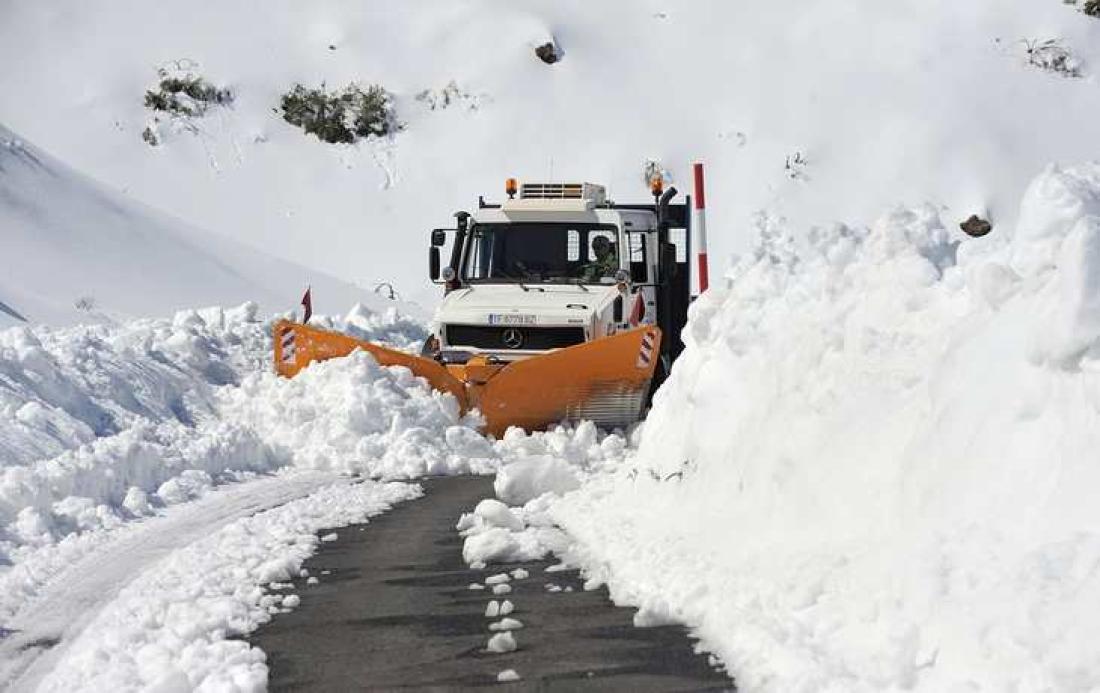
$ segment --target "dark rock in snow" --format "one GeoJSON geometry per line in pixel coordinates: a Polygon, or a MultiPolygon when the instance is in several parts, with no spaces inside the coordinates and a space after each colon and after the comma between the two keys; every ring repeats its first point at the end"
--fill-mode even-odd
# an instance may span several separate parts
{"type": "Polygon", "coordinates": [[[535,55],[546,64],[553,64],[559,61],[562,56],[562,52],[558,46],[552,40],[535,48],[535,55]]]}
{"type": "Polygon", "coordinates": [[[990,222],[975,215],[971,215],[968,219],[960,224],[960,228],[971,237],[981,237],[986,235],[992,230],[992,226],[990,222]]]}

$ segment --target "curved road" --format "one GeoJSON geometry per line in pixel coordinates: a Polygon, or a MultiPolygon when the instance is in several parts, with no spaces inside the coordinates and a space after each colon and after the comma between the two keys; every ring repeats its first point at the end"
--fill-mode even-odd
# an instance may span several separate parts
{"type": "Polygon", "coordinates": [[[461,514],[492,493],[491,477],[455,477],[423,480],[425,498],[401,505],[365,526],[337,529],[338,539],[325,544],[304,566],[321,581],[311,586],[298,579],[296,587],[302,599],[299,609],[278,616],[249,639],[267,653],[273,691],[337,691],[413,689],[449,690],[495,686],[505,690],[575,691],[598,690],[646,691],[733,690],[733,682],[724,674],[708,665],[706,655],[696,655],[684,629],[677,627],[633,628],[633,610],[612,606],[605,589],[585,593],[577,572],[546,573],[547,561],[490,567],[487,571],[470,571],[461,559],[461,538],[453,527],[461,514]],[[518,650],[497,655],[486,651],[490,620],[484,616],[486,604],[491,599],[511,599],[523,628],[515,632],[518,650]],[[504,598],[468,588],[489,575],[520,567],[530,572],[529,578],[511,581],[513,592],[504,598]],[[497,673],[512,668],[523,678],[519,682],[497,683],[497,673]],[[549,592],[548,583],[574,591],[549,592]]]}

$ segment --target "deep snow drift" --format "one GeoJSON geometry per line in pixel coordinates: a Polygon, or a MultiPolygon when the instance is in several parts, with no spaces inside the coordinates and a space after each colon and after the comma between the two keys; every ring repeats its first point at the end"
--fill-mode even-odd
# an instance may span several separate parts
{"type": "Polygon", "coordinates": [[[896,203],[942,205],[944,224],[952,228],[971,214],[989,214],[995,223],[1013,227],[1016,203],[1029,179],[1049,161],[1079,161],[1099,138],[1100,23],[1060,0],[882,0],[625,2],[479,0],[442,10],[431,0],[388,3],[268,1],[258,22],[254,3],[238,1],[188,5],[69,1],[8,4],[0,27],[0,62],[21,67],[0,74],[0,119],[76,167],[186,220],[352,281],[390,280],[427,301],[438,295],[425,281],[423,258],[428,229],[449,224],[451,211],[476,205],[477,194],[500,198],[505,177],[605,182],[618,202],[644,201],[643,161],[659,158],[682,190],[688,187],[690,160],[708,162],[712,256],[723,272],[731,252],[749,248],[753,217],[787,218],[794,229],[836,220],[866,226],[896,203]],[[352,80],[382,84],[395,94],[399,118],[408,126],[394,138],[351,145],[324,145],[271,112],[294,82],[340,88],[352,80]],[[163,64],[191,60],[204,77],[236,94],[231,107],[216,109],[155,148],[141,139],[150,114],[141,101],[163,64]],[[1027,48],[1057,38],[1082,64],[1082,78],[1071,78],[1029,66],[1027,48]],[[444,88],[453,80],[467,97],[435,110],[416,94],[444,88]],[[555,36],[565,52],[562,62],[547,67],[534,56],[533,47],[555,36]]]}
{"type": "Polygon", "coordinates": [[[1019,209],[1019,224],[978,240],[943,228],[933,208],[895,209],[869,229],[833,226],[797,238],[765,233],[758,250],[693,307],[687,347],[642,430],[640,448],[626,465],[551,504],[518,513],[537,524],[551,518],[580,541],[569,557],[609,584],[615,599],[642,607],[641,620],[689,622],[747,690],[1095,690],[1100,684],[1100,623],[1082,616],[1100,610],[1100,510],[1093,498],[1100,476],[1096,463],[1100,424],[1100,163],[1064,169],[1050,167],[1031,183],[1019,209]]]}
{"type": "Polygon", "coordinates": [[[222,236],[211,235],[136,202],[80,174],[0,124],[0,243],[4,261],[0,273],[0,328],[24,322],[58,324],[105,322],[137,316],[154,316],[197,305],[258,302],[268,313],[293,309],[308,283],[323,306],[344,308],[362,301],[379,311],[391,306],[418,314],[416,307],[390,302],[350,284],[247,247],[222,236]]]}

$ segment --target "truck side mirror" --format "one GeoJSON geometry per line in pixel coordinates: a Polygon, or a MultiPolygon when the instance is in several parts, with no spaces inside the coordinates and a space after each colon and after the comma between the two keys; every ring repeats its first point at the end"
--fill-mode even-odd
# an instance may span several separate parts
{"type": "Polygon", "coordinates": [[[446,241],[446,229],[434,229],[431,233],[431,246],[436,247],[442,247],[446,241]]]}
{"type": "Polygon", "coordinates": [[[433,244],[429,250],[429,276],[432,281],[436,281],[439,279],[440,271],[440,252],[439,247],[433,244]]]}

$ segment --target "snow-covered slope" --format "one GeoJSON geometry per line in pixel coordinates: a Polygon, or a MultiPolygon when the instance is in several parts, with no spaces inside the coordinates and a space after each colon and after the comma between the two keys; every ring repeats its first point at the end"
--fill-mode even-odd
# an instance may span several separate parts
{"type": "MultiPolygon", "coordinates": [[[[380,310],[397,305],[352,285],[245,246],[223,236],[211,235],[131,200],[77,172],[0,125],[0,242],[4,251],[0,272],[0,328],[26,321],[53,324],[100,321],[128,316],[160,315],[190,306],[254,301],[270,312],[294,309],[306,285],[311,283],[321,304],[343,310],[361,301],[380,310]]],[[[407,311],[416,307],[400,306],[407,311]]]]}
{"type": "Polygon", "coordinates": [[[647,198],[641,182],[643,159],[660,158],[683,190],[693,157],[709,164],[712,255],[723,270],[730,252],[747,248],[760,212],[801,229],[812,223],[868,224],[895,203],[936,205],[949,227],[977,212],[1010,227],[1027,180],[1050,161],[1080,162],[1100,143],[1100,88],[1100,23],[1059,0],[899,0],[885,4],[878,0],[625,2],[479,0],[441,9],[437,2],[268,2],[261,11],[244,1],[176,5],[69,1],[9,4],[0,23],[0,62],[21,67],[0,73],[0,118],[79,168],[181,218],[350,280],[396,279],[401,290],[436,295],[424,282],[427,229],[448,224],[452,210],[475,205],[478,193],[499,198],[505,176],[605,181],[618,201],[647,198]],[[394,92],[405,130],[389,140],[353,145],[324,145],[284,122],[273,110],[294,81],[339,87],[352,80],[381,83],[394,92]],[[237,99],[155,148],[141,140],[148,114],[141,99],[162,64],[183,59],[195,61],[204,77],[233,89],[237,99]],[[1026,42],[1056,38],[1083,61],[1083,78],[1070,78],[1029,66],[1026,42]],[[414,97],[423,89],[441,89],[453,79],[471,98],[434,111],[414,97]],[[531,48],[556,35],[566,55],[553,67],[537,61],[531,48]]]}

